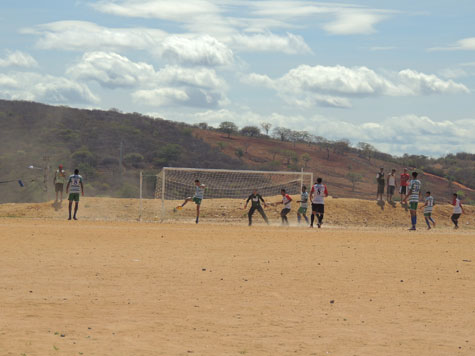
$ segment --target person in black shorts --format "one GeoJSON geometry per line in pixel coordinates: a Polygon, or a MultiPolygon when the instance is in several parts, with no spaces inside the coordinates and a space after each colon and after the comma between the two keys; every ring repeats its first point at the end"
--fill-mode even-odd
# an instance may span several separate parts
{"type": "Polygon", "coordinates": [[[249,222],[249,226],[253,225],[252,224],[252,216],[256,210],[260,213],[266,223],[269,224],[268,219],[261,205],[261,201],[264,205],[264,207],[268,207],[267,206],[264,200],[260,194],[259,195],[256,189],[254,189],[253,192],[248,198],[244,207],[244,209],[247,209],[247,204],[248,206],[249,201],[251,201],[251,207],[249,210],[248,214],[249,222]]]}
{"type": "Polygon", "coordinates": [[[310,197],[312,204],[312,209],[311,222],[310,227],[313,228],[315,217],[317,217],[317,225],[319,229],[323,223],[324,209],[324,198],[328,196],[328,191],[326,186],[323,182],[322,178],[318,178],[316,183],[314,185],[311,190],[310,197]]]}
{"type": "Polygon", "coordinates": [[[379,201],[383,201],[383,197],[385,185],[384,168],[380,168],[380,171],[377,173],[376,178],[378,187],[377,188],[377,200],[379,201]]]}

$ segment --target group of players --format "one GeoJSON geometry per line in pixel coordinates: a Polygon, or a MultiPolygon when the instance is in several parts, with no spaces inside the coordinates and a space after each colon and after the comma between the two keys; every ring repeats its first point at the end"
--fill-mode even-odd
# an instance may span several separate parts
{"type": "MultiPolygon", "coordinates": [[[[323,223],[324,209],[324,198],[328,196],[328,191],[326,185],[322,183],[322,178],[318,178],[315,184],[313,185],[309,195],[306,186],[302,186],[301,198],[296,202],[300,204],[297,214],[297,219],[300,224],[302,216],[308,224],[309,222],[307,215],[308,203],[310,199],[312,205],[312,213],[309,226],[313,229],[315,218],[317,218],[317,225],[319,229],[323,223]]],[[[285,189],[281,189],[282,201],[273,203],[267,204],[262,196],[258,192],[255,188],[252,193],[247,199],[244,207],[245,211],[250,201],[251,206],[248,212],[249,226],[252,226],[252,217],[256,210],[258,211],[266,223],[270,224],[262,206],[266,207],[272,205],[277,205],[282,204],[283,208],[280,213],[282,225],[290,225],[287,216],[291,210],[292,199],[285,189]]],[[[181,210],[187,203],[193,201],[196,205],[196,219],[195,221],[198,225],[200,214],[200,207],[203,199],[206,186],[197,179],[195,181],[195,193],[192,197],[187,197],[181,205],[177,206],[174,210],[181,210]]]]}
{"type": "MultiPolygon", "coordinates": [[[[312,187],[309,194],[306,186],[302,186],[300,199],[296,202],[300,204],[297,214],[297,220],[300,225],[303,216],[310,229],[314,227],[315,217],[317,220],[317,227],[320,229],[323,223],[325,198],[329,195],[327,187],[323,182],[322,178],[317,178],[316,182],[312,187]],[[307,211],[310,200],[311,204],[311,212],[310,223],[307,215],[307,211]]],[[[248,212],[249,226],[252,226],[252,217],[256,210],[258,211],[266,223],[270,224],[262,206],[266,207],[272,205],[277,205],[282,204],[283,208],[280,213],[282,225],[290,225],[287,216],[291,211],[292,197],[287,193],[285,189],[281,189],[282,201],[267,204],[264,199],[255,188],[250,196],[247,199],[243,209],[246,209],[250,201],[251,204],[248,212]]],[[[404,179],[401,185],[401,204],[405,204],[409,203],[409,207],[411,218],[411,224],[410,231],[415,231],[417,223],[417,211],[419,202],[422,198],[422,193],[421,189],[422,185],[417,172],[412,172],[412,179],[404,179]]],[[[176,211],[182,209],[188,202],[193,201],[196,205],[196,223],[199,222],[200,209],[201,203],[204,197],[206,186],[197,179],[195,182],[195,192],[194,196],[186,198],[182,205],[176,207],[176,211]]],[[[432,216],[434,201],[430,191],[426,191],[425,195],[423,208],[425,221],[428,229],[435,227],[436,223],[432,216]]],[[[452,202],[448,202],[454,206],[453,213],[451,217],[455,229],[458,229],[458,220],[464,211],[462,204],[457,194],[454,192],[452,202]]],[[[394,189],[391,189],[390,196],[394,195],[394,189]]],[[[403,175],[409,176],[405,168],[403,175]]],[[[378,195],[381,194],[378,186],[378,195]]],[[[388,180],[391,184],[394,180],[388,180]]],[[[392,174],[394,177],[394,169],[392,174]]]]}

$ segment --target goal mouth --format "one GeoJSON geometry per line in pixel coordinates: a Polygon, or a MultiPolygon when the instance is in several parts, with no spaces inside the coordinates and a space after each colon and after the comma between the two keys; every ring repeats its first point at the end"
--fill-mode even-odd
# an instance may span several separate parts
{"type": "Polygon", "coordinates": [[[242,208],[244,201],[256,190],[263,197],[274,197],[280,195],[281,189],[285,189],[287,194],[293,195],[300,194],[304,184],[308,189],[313,183],[313,173],[309,172],[267,171],[185,168],[166,167],[156,176],[155,199],[161,200],[161,221],[178,219],[183,215],[175,213],[191,209],[176,210],[177,204],[183,203],[187,197],[201,196],[194,181],[197,180],[205,186],[203,200],[203,216],[206,215],[207,200],[212,200],[214,204],[219,204],[222,212],[220,220],[226,220],[226,212],[230,209],[242,208]]]}

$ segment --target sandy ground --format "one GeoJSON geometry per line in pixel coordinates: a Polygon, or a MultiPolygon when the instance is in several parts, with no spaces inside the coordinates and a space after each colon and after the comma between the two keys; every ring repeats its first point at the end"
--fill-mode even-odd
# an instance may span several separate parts
{"type": "MultiPolygon", "coordinates": [[[[327,227],[392,227],[404,229],[410,227],[410,214],[406,206],[396,203],[392,205],[387,203],[379,204],[375,201],[344,198],[336,199],[326,198],[325,209],[325,222],[327,227]]],[[[80,202],[78,217],[82,220],[95,221],[135,221],[139,220],[139,199],[123,199],[83,197],[80,202]]],[[[247,225],[247,210],[243,209],[245,200],[236,199],[203,199],[201,211],[201,221],[208,222],[242,225],[247,225]]],[[[64,201],[62,205],[54,207],[53,202],[16,204],[0,204],[0,217],[65,220],[68,215],[68,202],[64,201]]],[[[195,203],[190,203],[182,210],[174,212],[174,208],[184,201],[166,201],[164,222],[174,222],[193,223],[196,213],[195,203]]],[[[141,217],[144,222],[159,222],[162,218],[162,209],[161,200],[154,200],[146,199],[141,202],[143,207],[141,217]]],[[[454,208],[446,203],[441,202],[434,207],[433,215],[439,229],[453,226],[450,217],[454,208]]],[[[475,206],[465,206],[466,214],[460,218],[461,229],[475,231],[475,206]]],[[[271,223],[275,225],[280,225],[280,212],[282,205],[269,207],[265,209],[271,223]]],[[[293,203],[289,219],[292,225],[297,225],[296,213],[298,208],[298,203],[293,203]]],[[[419,208],[419,228],[426,229],[423,217],[423,211],[419,208]]],[[[255,224],[262,225],[264,221],[256,211],[254,218],[255,224]]],[[[280,196],[266,197],[266,202],[278,202],[282,200],[280,196]]],[[[300,197],[293,196],[296,201],[300,197]]]]}
{"type": "Polygon", "coordinates": [[[240,226],[79,221],[75,222],[46,219],[0,218],[0,355],[351,355],[475,355],[475,234],[470,230],[453,231],[443,227],[429,233],[380,228],[324,228],[320,230],[256,226],[251,228],[240,226]]]}

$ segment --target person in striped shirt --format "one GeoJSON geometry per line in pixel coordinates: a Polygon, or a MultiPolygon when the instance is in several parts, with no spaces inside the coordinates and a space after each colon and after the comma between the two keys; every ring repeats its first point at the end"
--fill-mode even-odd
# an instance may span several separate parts
{"type": "Polygon", "coordinates": [[[73,219],[77,221],[77,214],[80,197],[80,192],[82,196],[84,196],[83,178],[79,174],[79,170],[75,168],[74,174],[69,177],[68,182],[66,188],[66,194],[70,193],[68,198],[69,202],[69,216],[68,220],[71,220],[72,206],[74,200],[75,204],[73,219]]]}
{"type": "Polygon", "coordinates": [[[198,224],[200,215],[200,206],[202,201],[204,197],[204,194],[206,187],[205,185],[200,183],[200,182],[197,178],[195,181],[195,194],[191,197],[187,197],[184,202],[181,206],[176,207],[177,210],[181,210],[188,202],[193,201],[196,205],[196,224],[198,224]]]}
{"type": "Polygon", "coordinates": [[[420,208],[424,209],[424,215],[425,221],[428,227],[428,229],[431,229],[431,226],[430,222],[432,222],[434,228],[436,224],[435,222],[432,218],[432,213],[434,204],[434,200],[432,196],[430,190],[426,192],[425,202],[423,206],[420,208]]]}
{"type": "Polygon", "coordinates": [[[306,186],[302,186],[301,199],[296,202],[300,203],[300,206],[298,210],[297,215],[298,222],[300,225],[301,220],[301,216],[303,216],[307,224],[310,223],[306,214],[308,206],[309,194],[307,190],[306,186]]]}
{"type": "Polygon", "coordinates": [[[409,183],[409,191],[405,201],[409,198],[409,206],[411,217],[411,221],[412,227],[408,230],[413,231],[417,230],[416,229],[417,219],[417,208],[419,200],[421,196],[421,181],[417,179],[418,175],[418,172],[412,172],[412,179],[409,183]]]}

